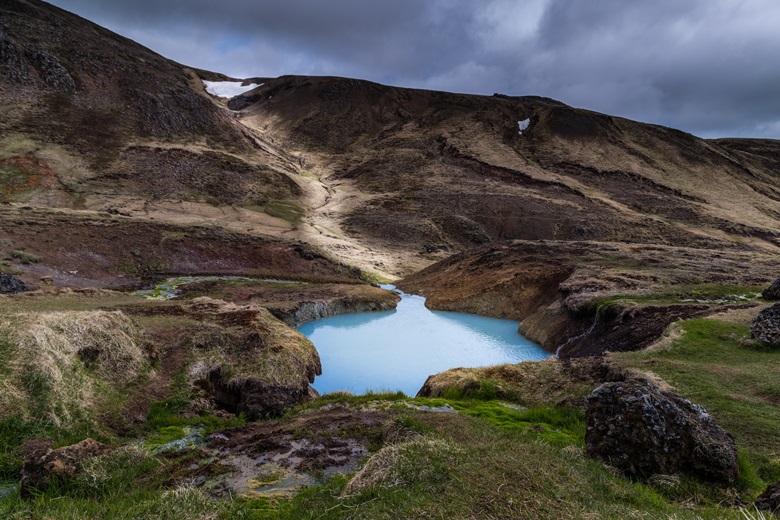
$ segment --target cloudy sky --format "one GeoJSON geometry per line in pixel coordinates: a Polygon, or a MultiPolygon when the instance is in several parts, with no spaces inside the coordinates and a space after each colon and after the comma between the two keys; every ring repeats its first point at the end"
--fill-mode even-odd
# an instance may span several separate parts
{"type": "Polygon", "coordinates": [[[213,0],[49,0],[54,4],[109,28],[179,62],[240,77],[292,74],[354,76],[393,85],[482,94],[537,95],[552,97],[578,107],[679,128],[703,137],[780,137],[780,0],[213,0]]]}

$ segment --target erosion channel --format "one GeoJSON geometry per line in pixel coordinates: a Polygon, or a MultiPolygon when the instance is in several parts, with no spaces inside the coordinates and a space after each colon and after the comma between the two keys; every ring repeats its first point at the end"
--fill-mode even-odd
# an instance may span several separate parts
{"type": "Polygon", "coordinates": [[[401,296],[401,300],[394,311],[358,313],[334,316],[305,323],[298,330],[309,338],[317,348],[322,362],[323,374],[317,378],[313,386],[321,393],[343,390],[358,394],[373,390],[401,391],[413,397],[423,384],[428,376],[454,367],[475,367],[542,359],[551,355],[539,346],[519,334],[517,322],[456,312],[432,311],[424,307],[425,298],[397,291],[391,284],[382,288],[396,290],[401,296]]]}

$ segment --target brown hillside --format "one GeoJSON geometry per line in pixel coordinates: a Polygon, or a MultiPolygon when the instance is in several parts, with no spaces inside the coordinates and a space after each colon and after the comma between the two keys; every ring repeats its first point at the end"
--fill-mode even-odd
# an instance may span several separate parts
{"type": "Polygon", "coordinates": [[[705,248],[778,250],[780,187],[777,176],[780,146],[772,140],[703,140],[676,130],[577,109],[542,97],[477,96],[389,87],[354,79],[291,76],[252,80],[263,85],[228,101],[207,95],[201,80],[231,80],[217,73],[187,68],[69,13],[36,0],[12,0],[0,7],[0,169],[0,197],[14,207],[62,208],[62,215],[92,215],[111,212],[147,222],[218,227],[234,232],[311,244],[343,261],[392,277],[408,274],[450,254],[493,241],[510,239],[644,243],[705,248]],[[522,134],[517,123],[530,121],[522,134]]]}

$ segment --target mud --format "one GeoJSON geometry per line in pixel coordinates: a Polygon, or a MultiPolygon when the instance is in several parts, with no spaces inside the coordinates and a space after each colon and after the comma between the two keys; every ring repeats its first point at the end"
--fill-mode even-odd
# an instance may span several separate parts
{"type": "Polygon", "coordinates": [[[396,412],[381,410],[355,410],[340,406],[328,406],[287,420],[258,422],[214,433],[207,438],[199,453],[200,461],[191,465],[181,479],[201,485],[214,495],[264,496],[289,495],[302,487],[310,485],[335,472],[348,473],[356,471],[363,460],[382,443],[383,427],[396,412]]]}

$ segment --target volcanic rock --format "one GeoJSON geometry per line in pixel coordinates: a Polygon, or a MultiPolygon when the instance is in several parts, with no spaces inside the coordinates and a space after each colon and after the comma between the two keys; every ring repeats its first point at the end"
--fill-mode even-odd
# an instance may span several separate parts
{"type": "Polygon", "coordinates": [[[736,446],[732,435],[718,426],[702,407],[678,396],[672,392],[661,391],[650,381],[639,379],[622,382],[612,382],[601,385],[588,396],[586,443],[589,455],[612,465],[631,477],[648,477],[654,474],[672,474],[686,472],[705,480],[726,485],[732,485],[739,475],[736,446]]]}
{"type": "Polygon", "coordinates": [[[764,299],[771,300],[780,300],[780,276],[771,285],[771,286],[763,290],[761,294],[764,299]]]}
{"type": "Polygon", "coordinates": [[[29,290],[24,283],[15,276],[10,274],[0,274],[0,294],[14,294],[22,292],[29,290]]]}
{"type": "Polygon", "coordinates": [[[777,303],[772,306],[761,311],[752,322],[751,329],[751,338],[772,344],[780,344],[780,303],[777,303]]]}

